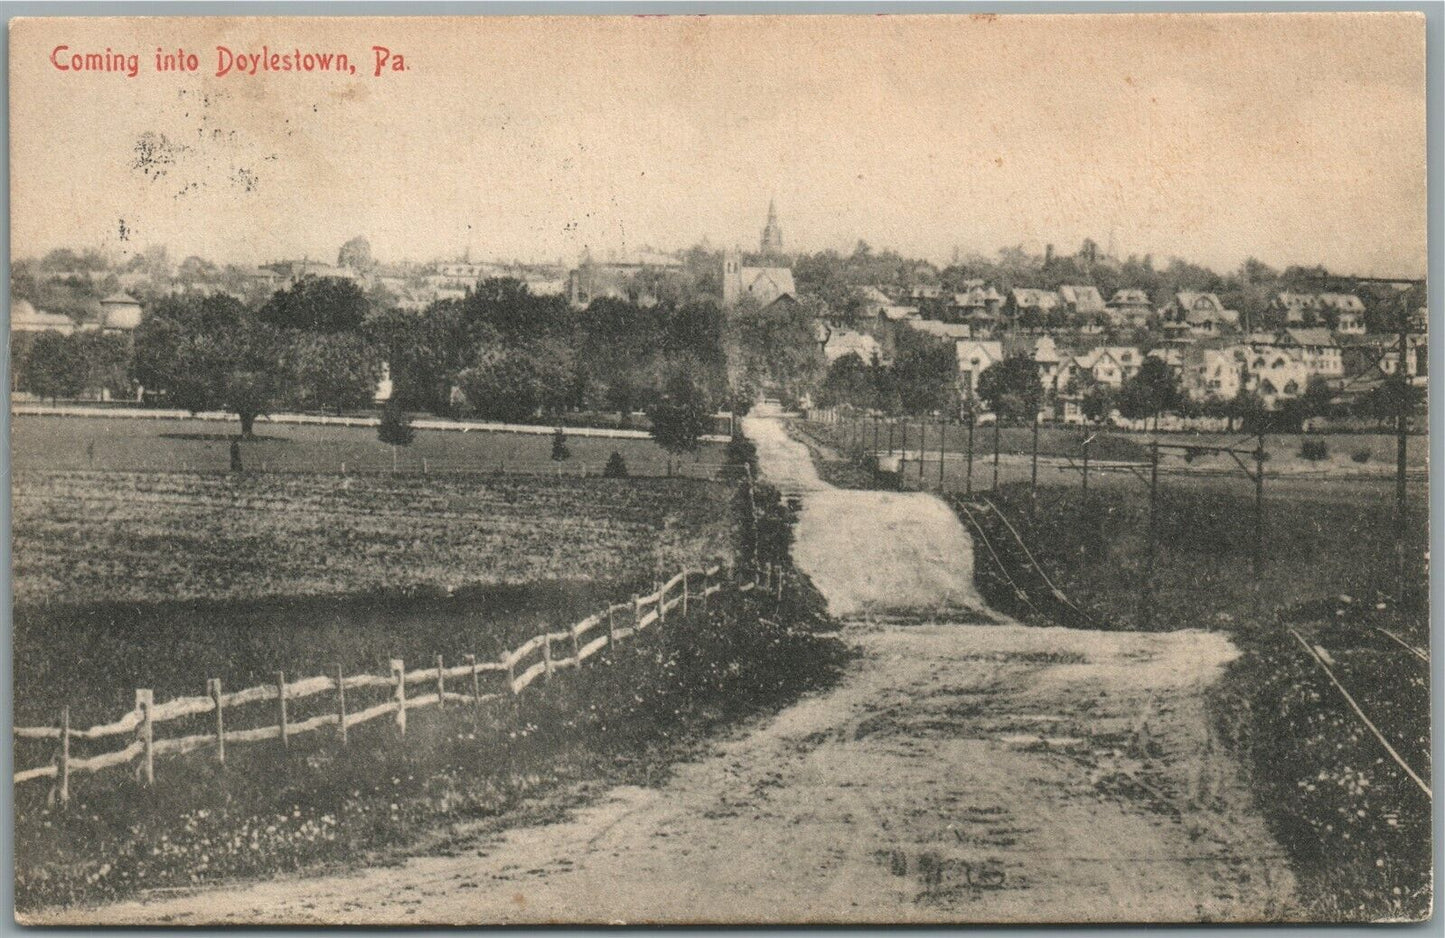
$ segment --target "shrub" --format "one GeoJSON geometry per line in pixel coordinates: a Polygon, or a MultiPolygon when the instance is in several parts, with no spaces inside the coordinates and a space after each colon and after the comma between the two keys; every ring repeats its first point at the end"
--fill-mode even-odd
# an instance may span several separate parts
{"type": "Polygon", "coordinates": [[[1353,451],[1350,458],[1355,462],[1361,464],[1367,463],[1371,457],[1371,451],[1367,448],[1363,448],[1353,451]]]}
{"type": "Polygon", "coordinates": [[[378,436],[381,441],[392,446],[405,446],[410,444],[414,437],[414,432],[407,414],[394,402],[388,402],[383,411],[378,428],[378,436]]]}
{"type": "Polygon", "coordinates": [[[558,462],[566,460],[571,457],[570,450],[567,444],[566,437],[564,431],[561,427],[557,427],[554,431],[552,439],[551,459],[558,462]]]}
{"type": "Polygon", "coordinates": [[[1302,442],[1299,454],[1301,458],[1312,461],[1320,461],[1328,458],[1329,452],[1327,443],[1323,440],[1307,439],[1302,442]]]}
{"type": "Polygon", "coordinates": [[[627,478],[629,474],[625,460],[618,451],[613,451],[608,459],[603,472],[604,478],[627,478]]]}

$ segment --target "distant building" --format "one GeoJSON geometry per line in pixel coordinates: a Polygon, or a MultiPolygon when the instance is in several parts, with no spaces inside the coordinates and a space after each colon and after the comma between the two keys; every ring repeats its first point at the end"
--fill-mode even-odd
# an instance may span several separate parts
{"type": "Polygon", "coordinates": [[[955,348],[958,372],[958,387],[966,399],[971,400],[976,397],[979,377],[988,367],[1005,359],[1002,343],[998,341],[970,339],[956,341],[955,348]]]}
{"type": "Polygon", "coordinates": [[[1118,289],[1106,304],[1110,320],[1116,325],[1140,328],[1146,325],[1154,313],[1153,305],[1146,291],[1135,288],[1118,289]]]}
{"type": "Polygon", "coordinates": [[[67,316],[46,312],[38,309],[25,299],[13,299],[10,308],[10,327],[12,332],[33,333],[52,331],[67,336],[77,330],[77,324],[67,316]]]}
{"type": "Polygon", "coordinates": [[[139,326],[143,315],[142,305],[138,300],[123,291],[109,295],[100,301],[103,314],[104,329],[130,331],[139,326]]]}
{"type": "Polygon", "coordinates": [[[740,258],[735,250],[724,254],[722,279],[724,307],[736,305],[743,297],[751,297],[765,308],[782,299],[796,300],[796,289],[791,267],[743,267],[740,258]]]}
{"type": "Polygon", "coordinates": [[[1061,285],[1058,292],[1066,308],[1074,317],[1086,317],[1104,314],[1106,310],[1106,305],[1097,287],[1090,285],[1061,285]]]}
{"type": "Polygon", "coordinates": [[[1311,376],[1334,378],[1344,376],[1342,349],[1329,330],[1321,327],[1311,328],[1287,328],[1279,331],[1274,338],[1273,345],[1280,348],[1295,350],[1311,376]]]}
{"type": "Polygon", "coordinates": [[[863,333],[844,329],[834,330],[829,329],[824,334],[821,344],[826,360],[831,363],[849,354],[855,354],[866,364],[871,364],[876,358],[881,362],[884,350],[873,336],[863,333]]]}

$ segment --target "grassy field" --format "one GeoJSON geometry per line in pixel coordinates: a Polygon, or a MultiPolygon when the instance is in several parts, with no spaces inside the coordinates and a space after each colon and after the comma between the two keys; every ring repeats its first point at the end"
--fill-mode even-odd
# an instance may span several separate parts
{"type": "MultiPolygon", "coordinates": [[[[13,469],[64,469],[138,472],[227,471],[236,424],[196,420],[105,418],[14,415],[11,426],[12,464],[13,469]]],[[[412,444],[397,451],[397,467],[404,472],[476,472],[600,474],[612,452],[620,453],[632,475],[665,476],[671,463],[674,472],[694,478],[710,477],[722,460],[721,444],[703,443],[697,454],[674,458],[650,440],[589,438],[570,433],[566,438],[571,457],[559,464],[551,460],[552,440],[550,434],[529,434],[418,430],[412,444]]],[[[392,471],[393,449],[378,440],[376,429],[260,423],[256,425],[256,439],[242,443],[243,466],[250,471],[340,473],[376,473],[392,471]]]]}
{"type": "MultiPolygon", "coordinates": [[[[1391,433],[1322,433],[1318,434],[1267,434],[1264,445],[1273,471],[1305,471],[1340,470],[1355,472],[1394,469],[1397,440],[1391,433]],[[1327,458],[1316,461],[1303,459],[1299,454],[1304,440],[1323,441],[1328,449],[1327,458]],[[1364,453],[1363,463],[1353,457],[1364,453]]],[[[1257,442],[1253,435],[1190,432],[1130,433],[1120,431],[1044,426],[1039,431],[1039,452],[1042,457],[1081,457],[1083,438],[1091,437],[1090,460],[1148,460],[1150,440],[1181,446],[1224,446],[1252,450],[1257,442]]],[[[896,423],[892,437],[894,450],[904,447],[915,457],[921,442],[935,474],[940,435],[938,422],[925,423],[921,437],[919,420],[909,420],[904,438],[902,421],[896,423]]],[[[1001,453],[1027,456],[1033,451],[1032,429],[1025,427],[999,427],[997,444],[1001,453]]],[[[1235,465],[1227,454],[1196,453],[1186,464],[1182,456],[1165,452],[1165,462],[1207,469],[1226,469],[1235,465]]],[[[854,438],[848,426],[799,421],[821,441],[837,447],[854,438]]],[[[994,448],[994,426],[977,426],[974,431],[974,452],[976,465],[991,461],[994,448]]],[[[967,448],[968,431],[965,426],[950,423],[942,432],[944,453],[962,455],[967,448]]],[[[1407,441],[1407,466],[1421,470],[1428,465],[1428,437],[1416,434],[1407,441]]],[[[864,447],[872,448],[874,436],[871,422],[862,423],[864,447]]],[[[888,425],[880,424],[879,449],[889,452],[888,425]]]]}

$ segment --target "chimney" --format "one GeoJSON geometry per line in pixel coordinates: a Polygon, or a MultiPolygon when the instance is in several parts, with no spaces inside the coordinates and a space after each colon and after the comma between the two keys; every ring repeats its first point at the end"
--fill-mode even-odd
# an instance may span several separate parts
{"type": "Polygon", "coordinates": [[[1046,244],[1044,262],[1044,266],[1047,267],[1052,264],[1054,253],[1054,246],[1051,244],[1046,244]]]}

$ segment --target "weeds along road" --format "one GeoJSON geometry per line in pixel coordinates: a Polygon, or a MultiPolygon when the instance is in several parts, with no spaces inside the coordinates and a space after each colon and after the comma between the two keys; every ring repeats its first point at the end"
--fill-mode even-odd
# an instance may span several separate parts
{"type": "Polygon", "coordinates": [[[1114,633],[1021,627],[989,613],[971,587],[971,542],[956,519],[931,495],[832,490],[818,479],[806,452],[772,419],[749,419],[765,476],[804,499],[795,548],[797,563],[824,592],[859,655],[839,684],[716,744],[657,788],[618,787],[564,821],[455,842],[449,855],[412,858],[400,866],[310,879],[287,879],[73,913],[114,923],[379,923],[797,921],[922,922],[1259,920],[1291,916],[1292,880],[1226,755],[1211,741],[1201,693],[1235,652],[1225,637],[1207,632],[1114,633]]]}

